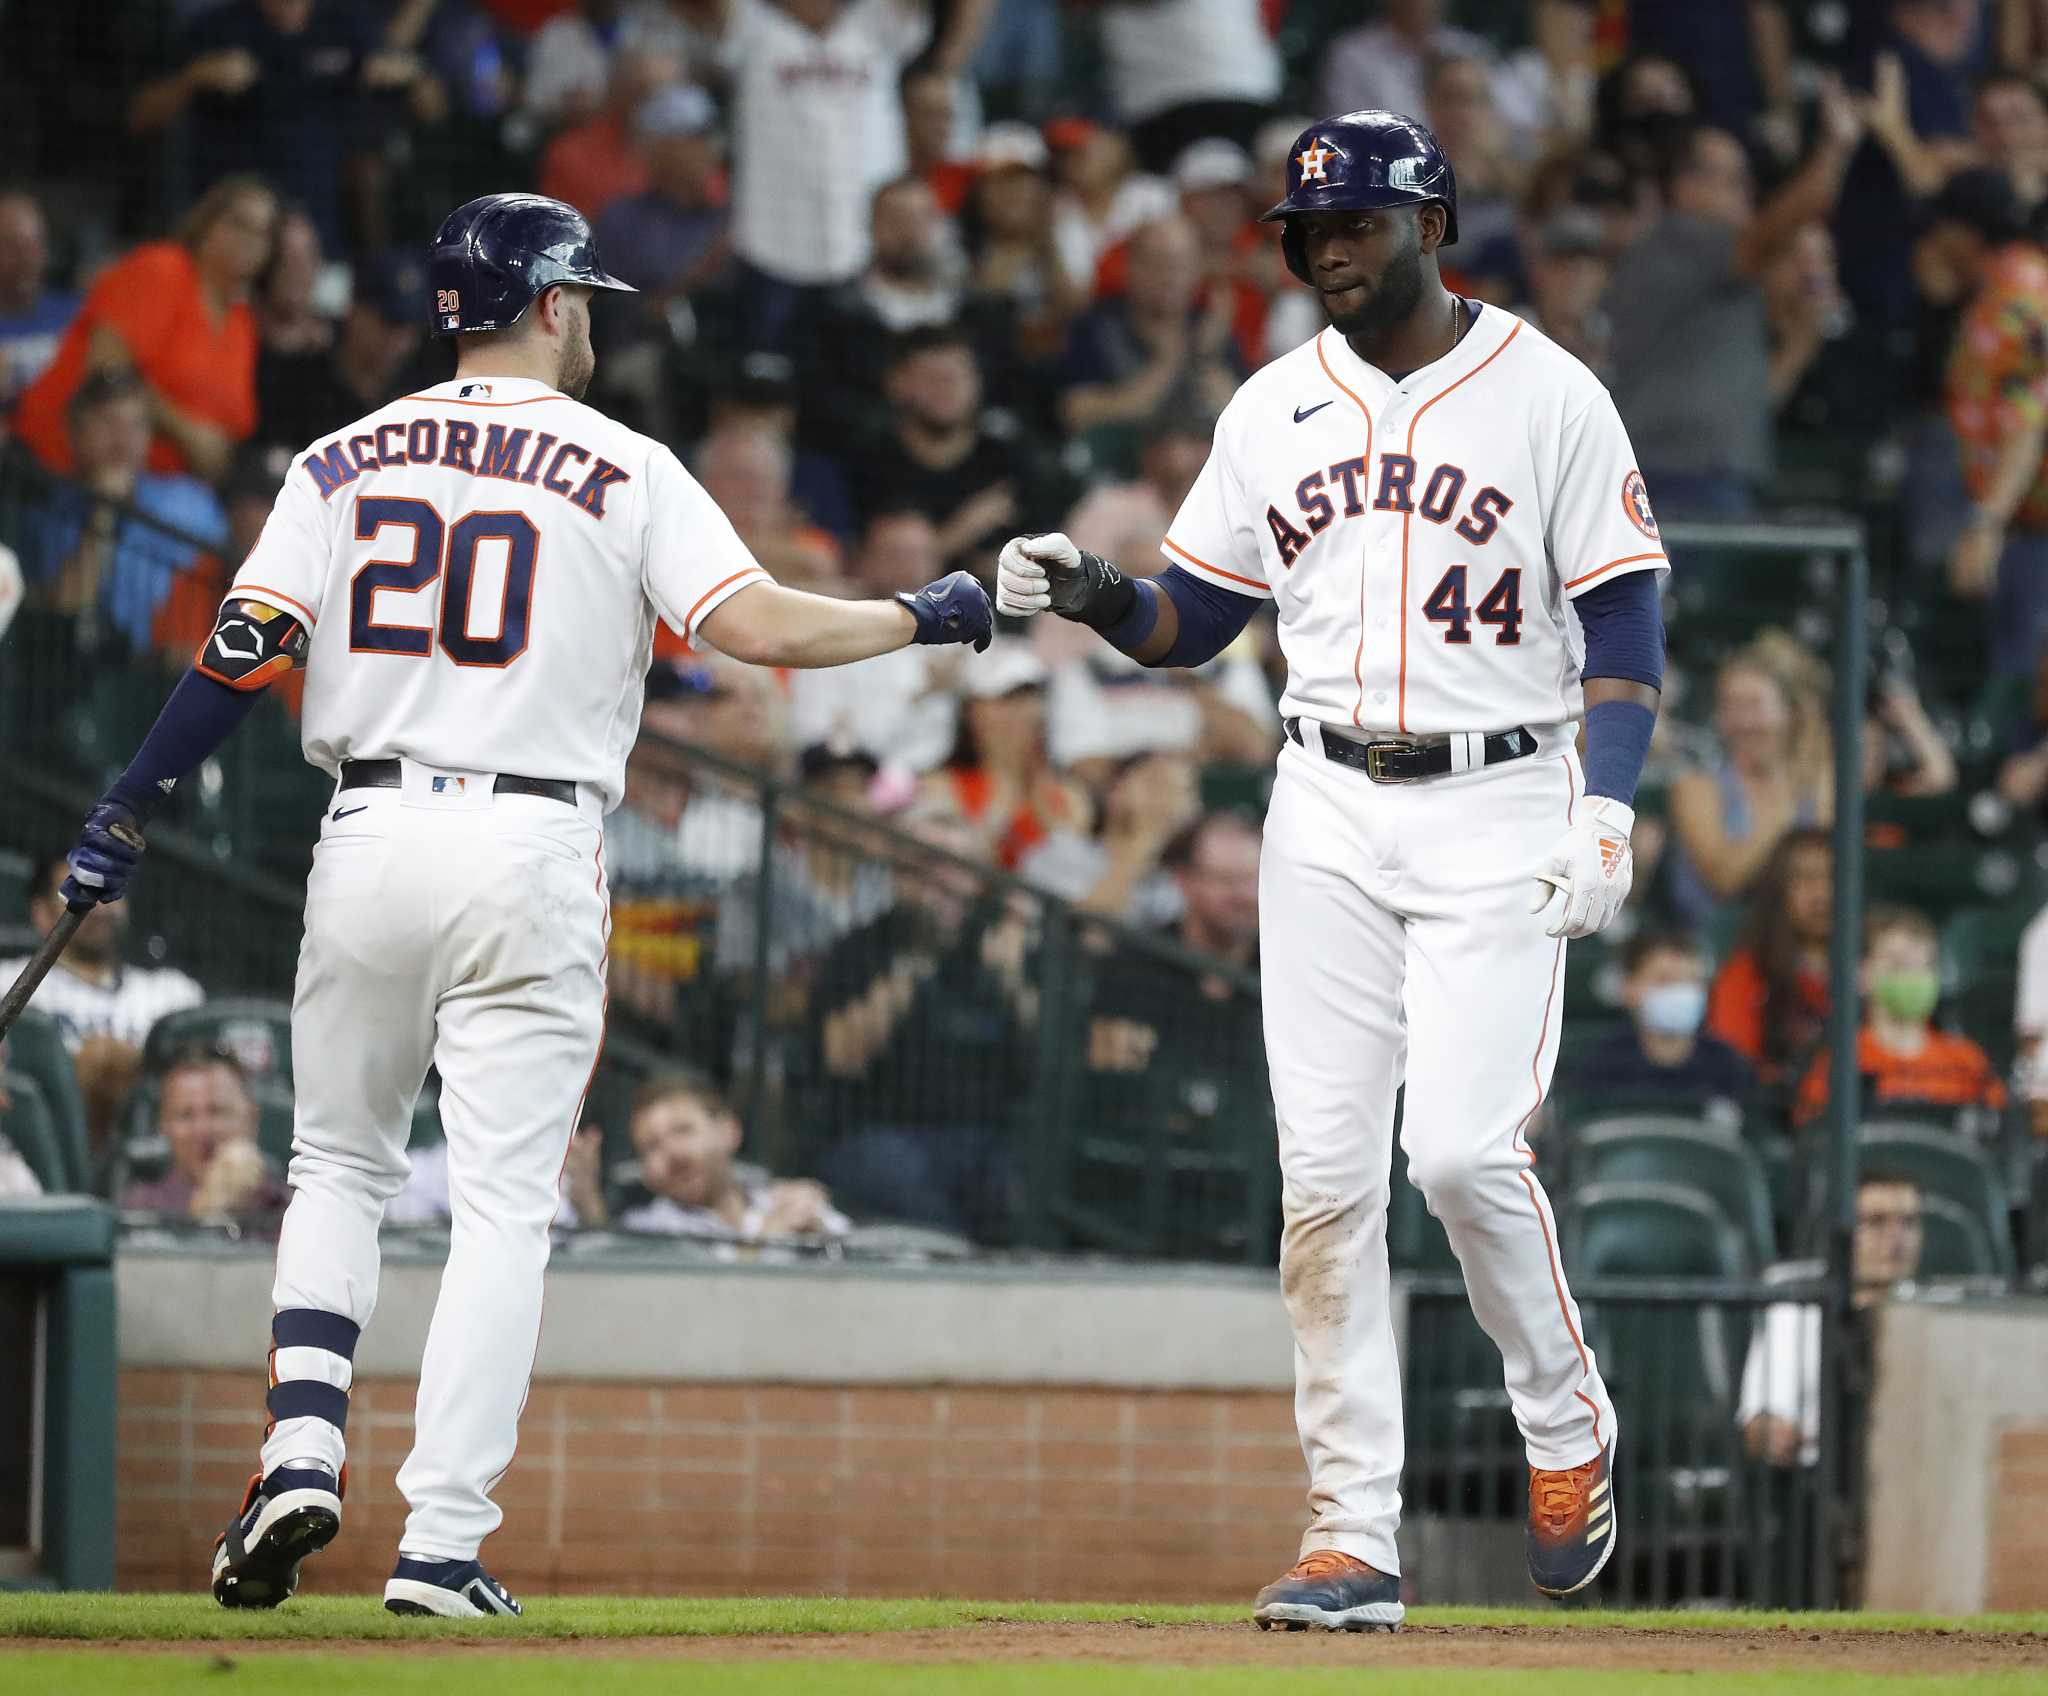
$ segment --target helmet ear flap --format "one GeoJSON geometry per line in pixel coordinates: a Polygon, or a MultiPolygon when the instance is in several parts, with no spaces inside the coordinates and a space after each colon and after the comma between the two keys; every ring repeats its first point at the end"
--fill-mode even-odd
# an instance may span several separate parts
{"type": "Polygon", "coordinates": [[[1304,231],[1299,218],[1289,216],[1283,223],[1281,244],[1285,261],[1290,272],[1303,284],[1313,286],[1306,255],[1304,231]]]}

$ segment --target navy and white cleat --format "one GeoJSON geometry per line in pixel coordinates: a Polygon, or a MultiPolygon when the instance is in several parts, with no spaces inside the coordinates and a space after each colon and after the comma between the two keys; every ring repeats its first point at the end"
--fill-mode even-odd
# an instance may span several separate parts
{"type": "Polygon", "coordinates": [[[1382,1573],[1360,1560],[1330,1549],[1306,1554],[1286,1576],[1262,1589],[1256,1597],[1254,1619],[1262,1631],[1278,1625],[1293,1632],[1315,1627],[1335,1631],[1397,1630],[1404,1617],[1399,1577],[1382,1573]]]}
{"type": "Polygon", "coordinates": [[[521,1615],[521,1605],[474,1560],[432,1560],[401,1556],[383,1594],[386,1611],[400,1615],[474,1618],[521,1615]]]}
{"type": "Polygon", "coordinates": [[[1610,1559],[1616,1544],[1616,1514],[1611,1487],[1611,1447],[1581,1467],[1563,1471],[1531,1470],[1527,1552],[1531,1580],[1541,1592],[1556,1597],[1570,1596],[1591,1584],[1610,1559]]]}
{"type": "Polygon", "coordinates": [[[295,1593],[302,1559],[323,1549],[339,1533],[341,1513],[341,1489],[335,1475],[320,1467],[285,1467],[250,1479],[242,1508],[216,1540],[211,1579],[212,1594],[220,1606],[240,1608],[275,1607],[295,1593]]]}

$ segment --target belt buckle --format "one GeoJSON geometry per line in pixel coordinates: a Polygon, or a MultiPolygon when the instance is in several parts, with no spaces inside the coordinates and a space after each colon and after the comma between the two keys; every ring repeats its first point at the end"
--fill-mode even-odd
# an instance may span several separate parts
{"type": "Polygon", "coordinates": [[[1385,760],[1393,753],[1407,753],[1415,751],[1408,745],[1396,742],[1371,742],[1364,745],[1366,774],[1371,781],[1381,784],[1403,784],[1417,781],[1417,774],[1395,775],[1387,770],[1385,760]]]}

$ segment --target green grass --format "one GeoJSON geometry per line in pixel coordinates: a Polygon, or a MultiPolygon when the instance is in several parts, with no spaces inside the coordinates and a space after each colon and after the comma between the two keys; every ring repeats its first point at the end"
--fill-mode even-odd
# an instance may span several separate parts
{"type": "Polygon", "coordinates": [[[1648,1689],[1692,1696],[1864,1696],[1876,1681],[1889,1696],[1929,1696],[1953,1690],[1971,1696],[2020,1696],[2039,1692],[2039,1675],[1889,1676],[1877,1681],[1856,1673],[1646,1674],[1641,1672],[1429,1670],[1381,1668],[1362,1678],[1362,1668],[1155,1667],[1071,1664],[894,1667],[865,1661],[723,1665],[657,1660],[579,1660],[569,1678],[559,1658],[490,1654],[418,1657],[312,1654],[288,1657],[170,1656],[111,1651],[87,1657],[53,1651],[0,1651],[0,1688],[51,1696],[172,1696],[194,1691],[216,1696],[364,1696],[457,1696],[477,1690],[499,1696],[905,1696],[1341,1696],[1549,1696],[1629,1696],[1648,1689]]]}
{"type": "MultiPolygon", "coordinates": [[[[374,1597],[304,1596],[276,1610],[223,1611],[204,1595],[0,1592],[0,1638],[60,1638],[109,1641],[212,1642],[287,1640],[326,1642],[415,1639],[423,1634],[496,1638],[582,1639],[868,1633],[970,1626],[985,1621],[1143,1621],[1157,1623],[1241,1623],[1247,1616],[1244,1607],[806,1598],[542,1598],[530,1602],[522,1619],[465,1622],[402,1620],[384,1613],[374,1597]]],[[[1734,1613],[1455,1608],[1420,1608],[1408,1615],[1412,1626],[1558,1626],[1588,1630],[1661,1627],[1889,1631],[1944,1630],[2048,1633],[2048,1614],[1990,1615],[1956,1618],[1911,1615],[1734,1613]]]]}

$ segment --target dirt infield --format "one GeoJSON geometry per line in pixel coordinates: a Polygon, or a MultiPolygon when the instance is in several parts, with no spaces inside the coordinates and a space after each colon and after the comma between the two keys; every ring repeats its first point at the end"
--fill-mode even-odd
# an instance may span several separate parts
{"type": "MultiPolygon", "coordinates": [[[[1174,1666],[1352,1667],[1393,1669],[1572,1670],[1682,1674],[1821,1671],[1858,1676],[2048,1672],[2048,1637],[2020,1633],[1771,1629],[1494,1626],[1416,1626],[1395,1634],[1263,1633],[1248,1624],[1163,1624],[1141,1621],[1041,1623],[998,1620],[968,1627],[871,1633],[815,1633],[745,1637],[657,1637],[422,1641],[405,1647],[407,1655],[626,1658],[718,1663],[857,1661],[904,1665],[1080,1663],[1174,1666]]],[[[259,1658],[305,1652],[390,1654],[390,1642],[152,1643],[99,1639],[92,1646],[207,1658],[259,1658]]],[[[17,1638],[11,1648],[77,1648],[79,1644],[56,1639],[17,1638]]]]}

